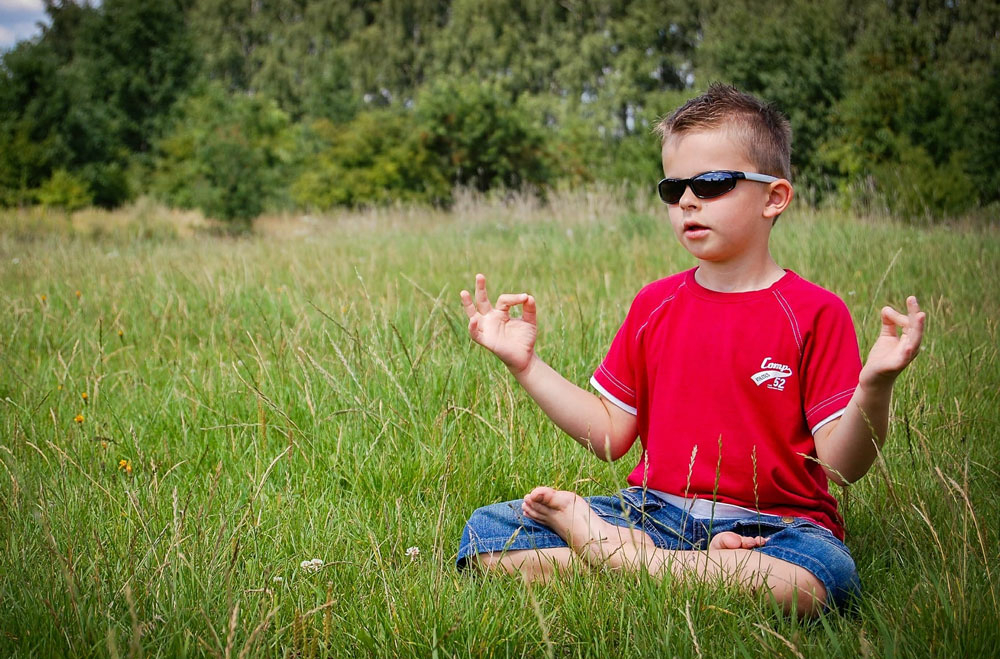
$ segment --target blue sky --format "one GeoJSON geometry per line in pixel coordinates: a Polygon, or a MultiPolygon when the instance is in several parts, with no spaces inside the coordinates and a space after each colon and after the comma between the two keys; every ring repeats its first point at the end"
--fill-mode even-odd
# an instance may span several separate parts
{"type": "Polygon", "coordinates": [[[37,23],[46,19],[42,0],[0,0],[0,51],[6,50],[13,46],[17,41],[32,37],[40,33],[37,23]]]}

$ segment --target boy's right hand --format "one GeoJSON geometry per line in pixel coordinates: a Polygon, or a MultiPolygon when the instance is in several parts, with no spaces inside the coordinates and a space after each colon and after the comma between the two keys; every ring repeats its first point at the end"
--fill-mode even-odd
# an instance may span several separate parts
{"type": "Polygon", "coordinates": [[[503,294],[498,297],[496,307],[492,306],[487,294],[485,275],[476,274],[475,298],[465,289],[460,294],[463,306],[470,319],[468,327],[471,338],[495,354],[515,376],[527,369],[532,360],[537,332],[535,299],[526,293],[516,294],[503,294]],[[510,317],[510,308],[523,304],[522,317],[510,317]]]}

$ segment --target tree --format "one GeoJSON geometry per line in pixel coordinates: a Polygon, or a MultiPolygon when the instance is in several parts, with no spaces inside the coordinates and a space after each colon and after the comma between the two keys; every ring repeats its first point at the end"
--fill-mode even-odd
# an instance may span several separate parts
{"type": "MultiPolygon", "coordinates": [[[[349,45],[360,38],[357,33],[364,28],[364,16],[359,6],[365,3],[280,0],[264,3],[234,4],[226,0],[197,0],[189,12],[197,43],[205,54],[205,70],[208,78],[220,82],[231,91],[265,95],[275,100],[294,121],[303,118],[326,118],[336,122],[349,121],[358,110],[359,73],[348,62],[349,45]]],[[[380,55],[375,53],[375,62],[382,62],[380,55]]]]}
{"type": "Polygon", "coordinates": [[[22,193],[0,195],[7,204],[13,198],[24,199],[24,190],[39,186],[58,166],[85,183],[96,204],[115,206],[131,196],[127,173],[132,156],[147,152],[160,118],[190,83],[195,72],[195,59],[180,6],[176,0],[106,0],[99,8],[72,2],[46,2],[50,23],[36,42],[25,42],[4,56],[0,96],[6,109],[0,120],[0,145],[6,147],[0,161],[0,184],[5,190],[20,189],[22,193]],[[8,152],[24,142],[33,142],[42,148],[8,152]]]}
{"type": "Polygon", "coordinates": [[[792,165],[797,182],[821,195],[833,188],[830,177],[838,172],[819,157],[820,146],[831,140],[835,106],[843,94],[848,70],[846,55],[856,28],[857,3],[850,0],[815,2],[807,0],[763,4],[745,0],[731,0],[721,4],[705,18],[705,38],[698,52],[699,76],[704,84],[711,80],[722,80],[773,103],[789,117],[793,132],[792,165]]]}
{"type": "Polygon", "coordinates": [[[825,155],[845,176],[845,188],[860,205],[877,204],[902,215],[923,217],[962,213],[976,204],[997,200],[999,177],[980,163],[1000,161],[1000,146],[994,136],[998,127],[996,109],[997,63],[996,33],[1000,32],[1000,9],[993,3],[978,1],[936,4],[910,0],[895,3],[871,2],[866,6],[856,41],[847,58],[850,75],[835,108],[835,135],[825,146],[825,155]]]}

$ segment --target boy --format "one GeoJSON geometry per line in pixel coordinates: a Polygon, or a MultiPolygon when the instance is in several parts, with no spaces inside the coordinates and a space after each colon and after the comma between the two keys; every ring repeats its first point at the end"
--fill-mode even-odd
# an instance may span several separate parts
{"type": "Polygon", "coordinates": [[[611,497],[582,498],[571,492],[537,487],[522,500],[482,507],[471,516],[463,534],[457,562],[542,579],[579,565],[605,566],[696,579],[732,578],[751,589],[768,591],[784,609],[810,615],[843,602],[861,590],[854,562],[843,542],[844,527],[827,482],[852,483],[867,472],[886,436],[892,383],[919,350],[925,318],[913,297],[907,298],[907,315],[883,307],[881,332],[862,369],[851,316],[839,297],[777,266],[767,248],[771,227],[794,197],[789,179],[790,127],[778,110],[728,86],[716,84],[660,122],[664,179],[657,186],[678,241],[697,259],[697,267],[645,286],[638,294],[609,351],[590,381],[599,394],[591,394],[564,379],[535,355],[536,305],[530,294],[503,294],[492,307],[483,275],[476,276],[475,295],[460,293],[473,339],[497,355],[555,424],[601,459],[617,460],[640,438],[644,452],[628,479],[630,487],[611,497]],[[521,318],[508,315],[514,306],[523,306],[521,318]]]}

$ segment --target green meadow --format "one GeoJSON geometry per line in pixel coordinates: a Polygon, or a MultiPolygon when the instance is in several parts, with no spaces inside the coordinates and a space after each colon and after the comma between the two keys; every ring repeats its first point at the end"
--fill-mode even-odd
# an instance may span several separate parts
{"type": "Polygon", "coordinates": [[[996,221],[923,227],[802,208],[781,217],[773,233],[777,262],[841,295],[854,316],[863,356],[879,331],[878,309],[915,293],[929,317],[922,353],[896,384],[889,441],[869,475],[845,491],[836,487],[865,592],[856,610],[804,621],[784,616],[766,599],[728,584],[694,584],[605,571],[575,574],[546,585],[456,573],[454,560],[464,520],[479,505],[520,497],[538,483],[599,495],[619,488],[638,457],[636,449],[614,465],[597,461],[552,426],[496,360],[469,340],[458,294],[483,271],[492,293],[529,291],[538,298],[540,355],[573,381],[585,386],[642,284],[692,265],[654,202],[601,191],[553,195],[545,205],[528,198],[460,198],[451,211],[398,208],[315,217],[277,216],[259,219],[248,234],[229,235],[200,218],[142,204],[110,214],[3,211],[0,221],[0,656],[426,657],[921,657],[994,657],[1000,655],[1000,364],[1000,241],[996,221]]]}

